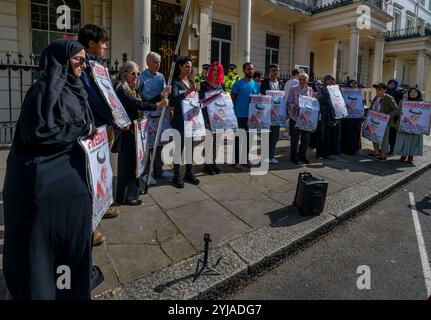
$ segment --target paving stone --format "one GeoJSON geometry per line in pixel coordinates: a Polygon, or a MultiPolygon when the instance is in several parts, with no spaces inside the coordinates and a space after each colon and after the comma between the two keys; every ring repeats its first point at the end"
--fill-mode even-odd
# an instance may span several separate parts
{"type": "Polygon", "coordinates": [[[161,247],[167,256],[175,263],[187,258],[191,256],[196,254],[197,252],[187,239],[181,234],[177,234],[174,238],[168,239],[160,243],[161,247]]]}
{"type": "Polygon", "coordinates": [[[200,276],[194,282],[197,261],[200,256],[196,256],[170,267],[161,270],[127,285],[117,288],[110,294],[105,295],[100,298],[107,299],[130,300],[181,300],[197,298],[199,294],[205,291],[223,283],[227,279],[234,277],[239,277],[247,271],[247,266],[227,245],[210,250],[209,261],[211,266],[215,264],[217,259],[221,257],[219,264],[215,266],[220,275],[206,273],[200,276]]]}
{"type": "Polygon", "coordinates": [[[112,288],[118,287],[120,283],[113,266],[111,263],[101,266],[99,266],[102,272],[104,277],[104,281],[95,289],[91,292],[93,297],[108,291],[113,289],[112,288]]]}
{"type": "Polygon", "coordinates": [[[285,206],[289,206],[293,203],[296,192],[296,184],[294,185],[286,182],[286,184],[282,186],[263,192],[265,195],[281,204],[285,206]]]}
{"type": "Polygon", "coordinates": [[[152,206],[157,205],[156,201],[149,195],[148,194],[146,195],[142,195],[138,198],[141,200],[142,200],[143,204],[139,206],[131,206],[114,204],[113,207],[119,210],[120,211],[120,215],[127,212],[139,210],[143,208],[144,207],[148,207],[152,206]]]}
{"type": "Polygon", "coordinates": [[[155,199],[157,203],[162,209],[167,210],[174,208],[180,207],[191,203],[201,201],[209,198],[210,197],[197,187],[187,183],[185,183],[185,189],[178,189],[172,186],[164,186],[150,189],[150,195],[155,199]]]}
{"type": "Polygon", "coordinates": [[[102,231],[106,237],[109,245],[128,244],[147,244],[152,245],[165,240],[176,236],[179,232],[178,228],[173,224],[162,210],[157,206],[153,206],[149,207],[144,207],[138,210],[126,212],[114,219],[106,220],[101,221],[102,231]]]}
{"type": "Polygon", "coordinates": [[[249,227],[243,222],[232,214],[221,205],[212,199],[209,199],[166,211],[168,216],[195,247],[199,250],[203,250],[203,237],[205,233],[210,233],[212,237],[214,246],[232,238],[249,230],[249,227]]]}
{"type": "Polygon", "coordinates": [[[328,196],[326,202],[325,206],[325,210],[337,217],[340,217],[347,214],[352,210],[361,205],[365,202],[377,197],[378,193],[373,191],[366,187],[361,185],[354,185],[343,190],[337,193],[328,196]]]}
{"type": "Polygon", "coordinates": [[[109,254],[107,250],[107,245],[105,244],[106,245],[96,246],[98,247],[93,247],[92,254],[92,260],[93,264],[99,266],[103,266],[108,264],[112,262],[111,261],[109,257],[109,254]]]}
{"type": "Polygon", "coordinates": [[[138,245],[109,245],[109,251],[114,261],[117,270],[118,270],[120,280],[123,284],[136,279],[153,272],[157,271],[171,264],[172,262],[162,251],[159,245],[147,245],[142,244],[138,245]]]}
{"type": "MultiPolygon", "coordinates": [[[[360,172],[356,172],[349,169],[335,170],[337,169],[332,169],[319,173],[318,177],[319,176],[329,180],[334,181],[344,186],[349,186],[353,184],[357,183],[365,179],[370,176],[368,173],[360,172]]],[[[337,189],[338,192],[341,189],[337,189]]],[[[332,187],[333,188],[334,187],[334,183],[332,187]]],[[[334,190],[332,189],[331,189],[332,192],[334,190]]]]}
{"type": "Polygon", "coordinates": [[[262,176],[255,176],[248,173],[239,173],[235,174],[231,174],[230,176],[237,179],[246,184],[252,187],[258,191],[264,193],[269,190],[277,188],[286,184],[287,183],[285,180],[278,177],[270,173],[262,176]]]}

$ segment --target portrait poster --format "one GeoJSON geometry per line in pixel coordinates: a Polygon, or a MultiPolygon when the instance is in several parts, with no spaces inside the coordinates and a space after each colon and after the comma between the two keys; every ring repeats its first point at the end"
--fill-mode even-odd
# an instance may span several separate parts
{"type": "Polygon", "coordinates": [[[249,130],[270,130],[271,122],[272,96],[262,95],[251,95],[250,97],[248,126],[249,130]]]}
{"type": "Polygon", "coordinates": [[[149,151],[148,144],[148,136],[147,129],[148,119],[139,119],[134,121],[135,133],[136,158],[136,178],[139,178],[144,172],[146,167],[148,156],[149,151]]]}
{"type": "Polygon", "coordinates": [[[345,102],[338,85],[334,85],[332,86],[327,86],[328,91],[330,96],[330,99],[334,109],[335,113],[335,119],[340,119],[348,117],[348,113],[345,102]]]}
{"type": "Polygon", "coordinates": [[[285,127],[286,125],[287,116],[286,103],[286,96],[284,91],[268,90],[265,95],[273,97],[272,98],[271,121],[271,126],[276,126],[285,127]]]}
{"type": "Polygon", "coordinates": [[[309,96],[299,96],[298,100],[299,102],[299,113],[298,117],[296,121],[296,128],[305,131],[314,132],[317,128],[319,118],[320,106],[318,101],[316,98],[309,96]]]}
{"type": "Polygon", "coordinates": [[[429,135],[430,133],[431,103],[420,102],[412,101],[402,101],[402,113],[400,121],[400,130],[401,132],[417,134],[424,135],[429,135]]]}
{"type": "Polygon", "coordinates": [[[347,119],[348,118],[363,118],[364,116],[364,104],[361,90],[359,89],[351,89],[343,88],[341,91],[345,102],[348,113],[347,119]]]}
{"type": "Polygon", "coordinates": [[[390,119],[390,115],[380,113],[370,110],[367,115],[363,128],[362,132],[362,136],[367,139],[375,143],[380,144],[382,143],[388,123],[390,119]]]}
{"type": "Polygon", "coordinates": [[[186,138],[198,137],[202,137],[206,136],[206,132],[204,120],[198,95],[196,92],[193,92],[187,96],[181,103],[183,113],[184,123],[184,134],[186,138]]]}
{"type": "Polygon", "coordinates": [[[238,124],[237,119],[234,112],[234,108],[232,100],[229,94],[224,92],[209,92],[205,94],[206,98],[201,102],[203,107],[207,106],[208,115],[211,127],[212,133],[221,132],[230,132],[234,131],[238,129],[238,124]]]}

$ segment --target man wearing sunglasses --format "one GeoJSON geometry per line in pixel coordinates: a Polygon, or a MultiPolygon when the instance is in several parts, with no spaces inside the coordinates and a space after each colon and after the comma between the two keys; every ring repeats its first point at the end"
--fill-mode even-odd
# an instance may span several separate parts
{"type": "MultiPolygon", "coordinates": [[[[151,52],[146,56],[147,69],[142,72],[139,79],[138,90],[142,100],[148,101],[156,103],[159,102],[167,96],[170,92],[166,85],[164,76],[159,72],[161,65],[161,56],[157,53],[151,52]]],[[[163,147],[160,145],[156,147],[156,154],[153,171],[153,177],[150,177],[150,185],[154,185],[158,183],[155,179],[172,180],[173,174],[170,172],[163,170],[163,163],[161,155],[163,147]]],[[[149,116],[154,119],[160,117],[160,111],[149,112],[149,116]]],[[[147,184],[148,174],[144,176],[143,182],[147,184]]],[[[162,133],[168,128],[162,127],[162,133]]],[[[154,148],[149,150],[152,154],[154,148]]],[[[169,116],[169,112],[166,112],[166,116],[169,116]]]]}

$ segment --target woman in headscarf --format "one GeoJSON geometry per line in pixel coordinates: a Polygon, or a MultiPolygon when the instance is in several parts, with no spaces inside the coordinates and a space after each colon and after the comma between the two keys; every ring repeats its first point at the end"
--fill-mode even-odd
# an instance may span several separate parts
{"type": "MultiPolygon", "coordinates": [[[[361,147],[361,131],[363,118],[345,118],[340,121],[341,123],[341,150],[344,154],[351,155],[357,155],[361,147]]],[[[349,82],[349,89],[358,89],[358,86],[356,80],[352,79],[349,82]]]]}
{"type": "MultiPolygon", "coordinates": [[[[398,130],[394,152],[396,154],[401,155],[400,161],[406,161],[412,164],[414,160],[414,156],[423,156],[423,135],[410,133],[401,132],[398,130]]],[[[422,94],[419,90],[415,88],[411,88],[408,92],[408,96],[407,101],[423,101],[422,94]]],[[[399,123],[397,126],[399,127],[399,123]]],[[[401,111],[401,104],[400,109],[401,111]]]]}
{"type": "MultiPolygon", "coordinates": [[[[387,94],[393,97],[397,105],[398,106],[403,98],[404,98],[404,93],[405,93],[403,89],[399,88],[399,83],[395,78],[394,80],[393,78],[388,81],[386,94],[387,94]]],[[[388,154],[390,155],[394,154],[394,150],[396,142],[397,134],[397,130],[394,126],[389,129],[389,140],[390,150],[388,154]]],[[[399,120],[399,116],[395,116],[394,119],[395,123],[399,120]]]]}
{"type": "Polygon", "coordinates": [[[338,156],[341,152],[341,136],[340,121],[335,118],[335,111],[332,104],[327,86],[334,85],[336,79],[331,75],[326,75],[324,78],[324,85],[320,92],[318,98],[320,106],[320,110],[321,118],[318,124],[317,135],[316,157],[320,160],[327,158],[333,160],[338,160],[338,156]]]}
{"type": "MultiPolygon", "coordinates": [[[[128,131],[120,131],[116,138],[116,151],[119,153],[118,158],[118,174],[116,202],[120,204],[130,205],[134,206],[143,204],[139,197],[139,181],[136,176],[136,155],[135,132],[134,125],[128,131]]],[[[123,105],[129,117],[132,121],[140,119],[140,111],[155,111],[159,108],[164,108],[168,106],[169,102],[166,98],[158,102],[153,102],[141,100],[137,91],[137,82],[140,76],[139,66],[134,61],[127,61],[121,66],[118,76],[118,81],[115,85],[115,89],[118,97],[123,105]]]]}
{"type": "MultiPolygon", "coordinates": [[[[210,68],[206,77],[206,81],[202,83],[199,92],[199,99],[202,100],[206,98],[206,94],[208,93],[220,91],[225,91],[224,82],[224,74],[223,67],[221,63],[216,61],[211,64],[210,68]]],[[[219,174],[222,172],[218,167],[215,162],[216,156],[216,136],[217,135],[213,134],[213,164],[204,164],[204,170],[207,174],[212,175],[219,174]]],[[[205,123],[207,129],[211,130],[211,126],[210,122],[207,108],[203,108],[202,110],[205,123]]]]}
{"type": "Polygon", "coordinates": [[[4,219],[5,225],[4,248],[4,274],[9,291],[14,299],[91,299],[91,290],[103,280],[103,276],[97,267],[92,267],[91,251],[92,231],[92,202],[86,178],[86,159],[83,150],[77,142],[80,137],[86,137],[95,133],[93,116],[87,102],[87,95],[79,78],[86,67],[84,47],[75,41],[60,39],[50,44],[42,53],[39,64],[45,75],[31,87],[26,96],[17,125],[13,144],[8,158],[4,189],[4,219]],[[65,289],[57,285],[58,279],[63,274],[70,280],[69,287],[64,280],[65,289]]]}

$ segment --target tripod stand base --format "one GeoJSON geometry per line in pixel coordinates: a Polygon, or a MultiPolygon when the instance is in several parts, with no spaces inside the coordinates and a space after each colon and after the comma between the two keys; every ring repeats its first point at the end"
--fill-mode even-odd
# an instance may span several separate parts
{"type": "Polygon", "coordinates": [[[207,273],[204,272],[206,271],[210,271],[214,274],[207,274],[208,275],[221,275],[221,273],[216,270],[215,267],[216,266],[218,265],[221,260],[221,256],[217,261],[215,265],[212,267],[205,263],[203,260],[199,259],[197,264],[196,271],[193,278],[193,282],[195,282],[201,274],[202,275],[207,273]],[[199,265],[202,264],[202,266],[199,270],[199,265]]]}

